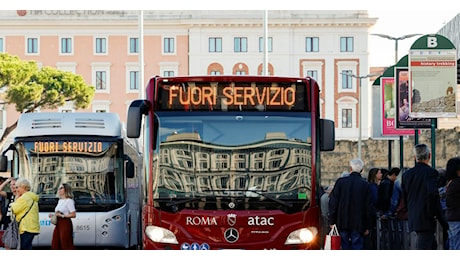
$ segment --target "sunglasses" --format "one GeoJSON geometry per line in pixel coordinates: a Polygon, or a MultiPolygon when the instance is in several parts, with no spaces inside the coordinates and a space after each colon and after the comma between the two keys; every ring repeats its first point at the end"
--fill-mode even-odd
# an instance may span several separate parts
{"type": "Polygon", "coordinates": [[[60,186],[59,189],[64,189],[64,187],[62,186],[60,186]]]}

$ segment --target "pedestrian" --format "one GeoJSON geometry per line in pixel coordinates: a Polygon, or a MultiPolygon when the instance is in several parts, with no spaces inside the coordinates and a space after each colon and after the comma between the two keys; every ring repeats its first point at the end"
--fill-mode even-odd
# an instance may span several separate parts
{"type": "Polygon", "coordinates": [[[16,194],[16,180],[18,179],[10,177],[5,180],[0,186],[0,195],[5,201],[3,207],[3,216],[1,221],[0,222],[0,229],[5,230],[10,222],[11,222],[12,215],[11,210],[11,205],[14,200],[15,200],[16,194]],[[9,189],[8,190],[4,189],[9,185],[9,189]]]}
{"type": "Polygon", "coordinates": [[[394,185],[391,200],[389,211],[389,215],[395,217],[399,220],[407,220],[407,213],[403,198],[402,191],[402,185],[401,187],[402,177],[403,173],[409,169],[404,167],[400,171],[394,183],[394,185]]]}
{"type": "Polygon", "coordinates": [[[392,227],[394,223],[390,216],[389,212],[391,203],[391,198],[393,194],[394,183],[398,175],[399,175],[400,169],[396,167],[389,170],[384,171],[384,175],[378,189],[377,202],[377,214],[379,219],[377,221],[379,222],[378,226],[380,227],[379,233],[381,238],[377,249],[386,250],[394,249],[394,243],[395,232],[392,227]]]}
{"type": "Polygon", "coordinates": [[[388,219],[390,213],[391,199],[393,194],[394,186],[396,180],[399,174],[400,170],[398,167],[394,167],[389,171],[388,171],[382,179],[378,188],[377,203],[377,208],[379,215],[382,219],[388,219]]]}
{"type": "MultiPolygon", "coordinates": [[[[320,200],[321,211],[322,217],[322,226],[321,224],[323,231],[321,234],[326,234],[329,230],[328,220],[329,206],[329,202],[330,194],[333,188],[333,185],[330,185],[325,188],[325,192],[321,195],[320,200]]],[[[323,240],[322,243],[323,244],[324,244],[323,240]]]]}
{"type": "Polygon", "coordinates": [[[378,187],[381,181],[382,177],[382,173],[380,169],[375,167],[373,168],[372,168],[368,171],[368,175],[367,180],[371,188],[373,204],[375,205],[377,201],[377,199],[378,187]]]}
{"type": "Polygon", "coordinates": [[[350,174],[346,177],[342,177],[337,180],[331,193],[329,204],[329,213],[328,218],[330,226],[336,225],[341,237],[341,245],[343,250],[360,250],[364,249],[364,236],[368,236],[371,225],[371,214],[372,201],[370,187],[367,181],[361,176],[364,166],[363,160],[356,158],[350,161],[350,174]]]}
{"type": "Polygon", "coordinates": [[[320,198],[320,203],[321,207],[322,215],[327,218],[327,217],[329,210],[329,200],[330,194],[334,186],[335,185],[331,185],[327,186],[324,193],[320,198]]]}
{"type": "MultiPolygon", "coordinates": [[[[57,222],[54,230],[52,238],[51,249],[57,250],[61,249],[64,250],[70,250],[75,249],[73,241],[73,225],[71,219],[76,217],[75,203],[73,199],[73,195],[72,190],[69,184],[64,183],[59,186],[58,191],[59,200],[55,209],[55,214],[57,218],[57,222]]],[[[48,217],[52,217],[51,213],[48,217]]]]}
{"type": "MultiPolygon", "coordinates": [[[[439,172],[438,181],[438,189],[443,216],[446,217],[446,208],[447,210],[446,201],[446,187],[447,181],[445,176],[446,172],[447,171],[443,168],[438,168],[438,174],[439,172]]],[[[439,233],[438,240],[438,242],[441,242],[441,245],[438,245],[438,248],[441,249],[448,250],[449,248],[448,234],[448,230],[443,230],[443,229],[438,223],[437,228],[437,233],[439,233]]]]}
{"type": "Polygon", "coordinates": [[[448,234],[449,250],[460,250],[460,157],[454,157],[449,159],[446,166],[446,170],[445,177],[447,181],[445,194],[446,200],[446,219],[449,225],[448,234]]]}
{"type": "Polygon", "coordinates": [[[369,170],[368,173],[367,180],[369,184],[371,192],[372,197],[371,218],[371,228],[369,231],[369,235],[365,236],[365,242],[364,246],[366,250],[374,250],[378,249],[376,244],[377,240],[376,234],[377,236],[376,216],[377,216],[376,212],[376,208],[375,208],[377,200],[378,187],[380,183],[382,178],[382,174],[380,168],[374,167],[369,170]]]}
{"type": "Polygon", "coordinates": [[[399,206],[403,207],[404,203],[400,204],[402,200],[402,192],[401,183],[402,173],[407,170],[403,167],[399,172],[394,182],[393,190],[391,196],[389,209],[387,214],[388,218],[392,221],[393,228],[392,229],[394,233],[392,237],[393,237],[393,241],[391,244],[393,250],[408,249],[409,247],[409,234],[407,222],[407,218],[402,215],[398,215],[398,213],[403,213],[401,208],[399,206]],[[400,211],[397,211],[399,207],[400,211]]]}
{"type": "Polygon", "coordinates": [[[31,250],[33,238],[40,233],[39,214],[39,208],[38,206],[39,196],[31,191],[30,192],[31,187],[30,183],[27,179],[19,178],[16,182],[16,193],[17,197],[11,206],[12,213],[13,213],[19,223],[20,243],[20,250],[31,250]]]}
{"type": "Polygon", "coordinates": [[[415,231],[416,235],[415,248],[419,250],[436,250],[437,244],[435,235],[436,231],[436,221],[438,220],[444,230],[448,230],[448,224],[443,216],[440,201],[437,185],[438,179],[438,171],[430,166],[429,162],[431,158],[431,152],[429,147],[425,144],[417,144],[414,148],[415,166],[407,170],[402,177],[402,189],[405,202],[408,212],[408,219],[409,231],[415,231]]]}
{"type": "Polygon", "coordinates": [[[383,181],[384,183],[383,187],[384,185],[387,189],[388,179],[387,177],[389,173],[389,170],[385,168],[380,168],[379,171],[380,175],[380,179],[379,184],[377,190],[377,194],[375,204],[376,213],[378,218],[380,219],[380,216],[382,213],[381,207],[385,207],[381,205],[383,200],[385,200],[382,195],[382,190],[385,190],[380,187],[383,181]],[[380,192],[380,197],[379,195],[380,192]]]}

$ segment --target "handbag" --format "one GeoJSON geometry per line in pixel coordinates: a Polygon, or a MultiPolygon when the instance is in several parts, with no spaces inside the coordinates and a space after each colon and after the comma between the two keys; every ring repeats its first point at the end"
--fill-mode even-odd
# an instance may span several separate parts
{"type": "Polygon", "coordinates": [[[15,215],[12,216],[11,221],[8,225],[7,229],[5,230],[3,235],[2,237],[2,241],[5,246],[10,249],[20,249],[20,240],[19,225],[22,220],[29,212],[35,202],[36,201],[33,201],[27,212],[26,212],[19,221],[19,223],[16,219],[15,215]]]}
{"type": "Polygon", "coordinates": [[[54,213],[50,219],[51,223],[54,225],[58,224],[57,223],[57,217],[54,213]]]}
{"type": "Polygon", "coordinates": [[[2,239],[4,246],[10,249],[19,249],[20,241],[19,225],[17,221],[15,216],[13,216],[11,221],[8,225],[6,230],[4,232],[2,239]]]}
{"type": "Polygon", "coordinates": [[[334,224],[329,233],[329,234],[326,235],[325,240],[324,250],[340,250],[341,248],[341,238],[337,228],[335,224],[334,224]]]}

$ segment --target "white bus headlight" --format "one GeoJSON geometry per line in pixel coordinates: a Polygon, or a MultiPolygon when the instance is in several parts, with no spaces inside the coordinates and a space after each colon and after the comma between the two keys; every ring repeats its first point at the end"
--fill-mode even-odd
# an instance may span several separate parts
{"type": "Polygon", "coordinates": [[[177,244],[178,244],[178,242],[174,234],[170,231],[166,229],[160,227],[154,226],[147,226],[145,230],[146,235],[154,242],[162,243],[177,244]]]}
{"type": "Polygon", "coordinates": [[[296,230],[290,233],[285,242],[285,245],[298,244],[302,244],[309,243],[314,239],[318,232],[317,228],[313,227],[308,227],[310,228],[304,228],[296,230]]]}

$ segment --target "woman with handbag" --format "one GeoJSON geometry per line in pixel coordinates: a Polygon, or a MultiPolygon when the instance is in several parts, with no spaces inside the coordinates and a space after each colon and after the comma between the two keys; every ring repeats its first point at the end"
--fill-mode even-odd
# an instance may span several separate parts
{"type": "Polygon", "coordinates": [[[15,182],[17,199],[12,203],[11,208],[12,212],[15,216],[19,224],[20,242],[20,250],[32,250],[32,243],[34,236],[40,233],[39,216],[39,209],[38,205],[39,197],[38,195],[30,191],[31,186],[28,180],[20,178],[15,182]]]}
{"type": "MultiPolygon", "coordinates": [[[[58,191],[59,200],[57,205],[55,208],[55,214],[53,215],[57,217],[57,222],[53,233],[52,240],[51,249],[59,249],[70,250],[75,249],[73,242],[73,226],[71,218],[75,218],[76,216],[75,202],[74,202],[71,188],[69,184],[64,183],[59,186],[58,191]]],[[[54,217],[50,213],[50,218],[54,217]]]]}
{"type": "MultiPolygon", "coordinates": [[[[11,205],[14,200],[16,196],[16,190],[15,185],[17,178],[8,177],[0,186],[0,196],[5,200],[5,204],[3,210],[3,216],[0,222],[0,229],[1,238],[0,247],[4,247],[6,249],[12,249],[6,244],[4,244],[4,240],[8,240],[4,232],[5,232],[14,217],[11,211],[11,205]],[[9,189],[5,190],[5,186],[9,185],[9,189]]],[[[13,239],[16,236],[12,236],[13,239]]]]}

